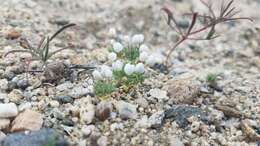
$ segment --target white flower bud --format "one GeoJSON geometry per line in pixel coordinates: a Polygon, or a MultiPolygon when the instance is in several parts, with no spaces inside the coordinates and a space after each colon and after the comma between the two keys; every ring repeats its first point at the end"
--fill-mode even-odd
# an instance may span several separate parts
{"type": "Polygon", "coordinates": [[[126,64],[124,68],[124,72],[128,75],[129,75],[133,74],[135,70],[135,66],[131,64],[126,64]]]}
{"type": "Polygon", "coordinates": [[[118,53],[122,51],[124,47],[123,46],[121,43],[117,42],[115,42],[114,44],[113,42],[113,47],[114,51],[118,53]]]}
{"type": "Polygon", "coordinates": [[[102,77],[101,73],[97,70],[96,70],[92,72],[92,74],[94,78],[94,79],[99,80],[103,79],[102,78],[102,77]]]}
{"type": "Polygon", "coordinates": [[[145,61],[147,65],[152,66],[156,64],[156,61],[155,56],[151,55],[151,57],[150,55],[146,61],[145,61]]]}
{"type": "Polygon", "coordinates": [[[140,52],[149,52],[149,49],[147,45],[143,44],[142,44],[139,49],[140,52]]]}
{"type": "Polygon", "coordinates": [[[133,45],[137,45],[143,43],[144,41],[144,35],[142,34],[137,34],[133,36],[131,41],[133,45]]]}
{"type": "Polygon", "coordinates": [[[112,46],[115,42],[115,40],[113,39],[112,40],[111,38],[110,43],[112,46]]]}
{"type": "Polygon", "coordinates": [[[142,63],[138,63],[135,67],[135,72],[140,73],[144,73],[145,71],[144,64],[142,63]]]}
{"type": "Polygon", "coordinates": [[[148,58],[148,53],[146,52],[141,52],[140,57],[139,55],[139,60],[142,61],[146,61],[148,58]]]}
{"type": "Polygon", "coordinates": [[[102,76],[106,77],[107,78],[112,78],[113,74],[112,71],[109,66],[103,65],[101,67],[101,72],[102,76]]]}
{"type": "Polygon", "coordinates": [[[116,71],[122,70],[123,66],[123,62],[119,61],[121,60],[116,60],[118,61],[112,63],[112,69],[114,70],[118,70],[116,71]]]}
{"type": "Polygon", "coordinates": [[[116,29],[114,28],[110,28],[108,34],[109,36],[114,37],[116,36],[116,29]]]}
{"type": "Polygon", "coordinates": [[[108,59],[111,61],[115,61],[117,58],[117,54],[113,52],[112,52],[108,54],[108,59]]]}
{"type": "Polygon", "coordinates": [[[123,41],[127,44],[129,44],[131,40],[129,36],[127,35],[123,37],[123,41]]]}

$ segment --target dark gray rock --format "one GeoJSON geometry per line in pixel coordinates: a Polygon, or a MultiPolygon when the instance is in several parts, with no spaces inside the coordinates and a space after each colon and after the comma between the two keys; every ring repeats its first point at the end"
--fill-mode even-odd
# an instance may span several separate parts
{"type": "Polygon", "coordinates": [[[54,100],[56,100],[61,103],[63,104],[68,103],[72,103],[73,102],[73,98],[71,96],[67,95],[61,95],[54,97],[54,100]]]}
{"type": "Polygon", "coordinates": [[[153,114],[153,115],[149,117],[148,121],[152,128],[157,128],[161,127],[162,124],[165,117],[165,115],[164,111],[159,111],[153,114]]]}
{"type": "Polygon", "coordinates": [[[16,84],[17,84],[17,87],[23,90],[24,90],[30,85],[28,80],[26,79],[20,79],[22,80],[18,80],[16,84]]]}
{"type": "Polygon", "coordinates": [[[204,112],[201,108],[193,106],[183,105],[177,105],[165,111],[165,119],[171,119],[175,121],[181,127],[186,127],[188,123],[187,118],[194,116],[203,121],[206,122],[208,121],[208,117],[206,112],[204,112]]]}
{"type": "Polygon", "coordinates": [[[24,132],[14,133],[6,136],[6,138],[1,141],[0,145],[3,146],[69,146],[68,142],[59,136],[59,134],[52,129],[41,129],[41,130],[33,132],[28,133],[30,134],[25,134],[24,132]]]}

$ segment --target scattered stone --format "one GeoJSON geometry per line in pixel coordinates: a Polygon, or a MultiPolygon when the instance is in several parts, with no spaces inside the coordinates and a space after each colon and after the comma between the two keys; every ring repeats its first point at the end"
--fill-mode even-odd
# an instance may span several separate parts
{"type": "Polygon", "coordinates": [[[189,71],[190,69],[182,67],[177,67],[173,69],[170,73],[171,75],[176,76],[183,74],[189,71]]]}
{"type": "Polygon", "coordinates": [[[74,126],[75,124],[75,123],[72,118],[71,120],[69,117],[65,117],[61,119],[63,121],[61,123],[66,126],[74,126]]]}
{"type": "Polygon", "coordinates": [[[11,131],[13,132],[22,131],[26,130],[35,131],[39,130],[42,126],[43,122],[42,115],[39,113],[28,109],[21,113],[16,117],[12,123],[11,131]]]}
{"type": "Polygon", "coordinates": [[[28,79],[20,79],[22,80],[18,80],[16,84],[17,84],[17,87],[23,90],[24,90],[29,86],[30,86],[28,79]]]}
{"type": "Polygon", "coordinates": [[[191,131],[195,133],[199,130],[200,126],[200,122],[195,120],[193,121],[192,122],[191,127],[191,131]]]}
{"type": "Polygon", "coordinates": [[[240,125],[242,130],[244,134],[244,135],[248,141],[252,141],[255,142],[260,141],[260,134],[255,131],[250,125],[247,120],[243,120],[240,125]]]}
{"type": "Polygon", "coordinates": [[[55,83],[59,81],[65,77],[67,77],[68,72],[67,68],[65,64],[61,62],[51,62],[53,63],[49,63],[46,67],[43,74],[44,78],[43,81],[46,82],[51,83],[55,83]]]}
{"type": "Polygon", "coordinates": [[[85,136],[89,136],[91,133],[95,128],[95,126],[93,125],[87,125],[89,126],[84,125],[82,128],[81,132],[82,130],[82,132],[85,136]]]}
{"type": "Polygon", "coordinates": [[[168,140],[170,140],[170,146],[186,146],[184,144],[179,138],[175,137],[172,137],[168,140]]]}
{"type": "Polygon", "coordinates": [[[188,118],[193,117],[197,117],[197,118],[202,120],[203,121],[208,121],[208,118],[206,113],[201,109],[197,107],[191,106],[181,105],[177,105],[179,106],[175,106],[165,111],[165,118],[168,119],[170,118],[171,119],[175,121],[181,127],[186,127],[188,123],[188,118]]]}
{"type": "Polygon", "coordinates": [[[108,137],[102,136],[97,140],[97,142],[98,146],[107,146],[107,142],[108,144],[107,140],[108,141],[107,138],[108,137]]]}
{"type": "Polygon", "coordinates": [[[222,111],[225,115],[229,117],[233,117],[240,118],[242,115],[239,111],[231,107],[225,105],[221,105],[217,104],[216,107],[218,110],[222,111]]]}
{"type": "Polygon", "coordinates": [[[6,134],[1,131],[0,132],[0,144],[1,142],[6,136],[6,134]]]}
{"type": "Polygon", "coordinates": [[[18,104],[19,103],[21,102],[24,97],[23,96],[23,92],[18,89],[13,89],[8,95],[9,102],[10,101],[18,104]]]}
{"type": "Polygon", "coordinates": [[[161,126],[163,122],[165,115],[164,111],[159,111],[155,113],[150,117],[149,116],[148,122],[149,122],[151,127],[153,128],[157,128],[161,126]]]}
{"type": "Polygon", "coordinates": [[[50,129],[41,129],[41,130],[28,133],[20,132],[11,134],[6,136],[0,143],[1,146],[43,146],[47,145],[64,146],[69,146],[69,143],[56,132],[54,130],[50,129]]]}
{"type": "Polygon", "coordinates": [[[57,87],[56,85],[56,89],[60,92],[68,90],[72,88],[73,88],[74,85],[70,82],[66,81],[68,82],[65,82],[61,84],[60,83],[57,87]]]}
{"type": "Polygon", "coordinates": [[[113,107],[112,108],[112,103],[110,102],[103,101],[99,103],[96,107],[96,116],[99,120],[103,121],[107,119],[109,117],[113,107]]]}
{"type": "Polygon", "coordinates": [[[168,95],[167,97],[167,92],[163,90],[156,88],[155,89],[151,89],[149,92],[149,93],[153,99],[154,98],[155,98],[159,100],[160,101],[165,101],[169,99],[168,95]]]}
{"type": "Polygon", "coordinates": [[[67,95],[62,95],[54,97],[54,99],[61,103],[61,104],[72,103],[73,102],[73,98],[71,96],[67,95]]]}
{"type": "Polygon", "coordinates": [[[8,98],[8,95],[5,93],[0,93],[0,100],[2,100],[2,101],[8,98]]]}
{"type": "Polygon", "coordinates": [[[148,116],[146,115],[144,116],[136,122],[135,127],[138,128],[149,128],[151,125],[149,121],[148,120],[148,116]]]}
{"type": "Polygon", "coordinates": [[[220,122],[224,117],[224,113],[221,111],[214,109],[210,109],[209,120],[213,122],[220,122]]]}
{"type": "Polygon", "coordinates": [[[178,79],[180,80],[175,79],[177,80],[172,80],[168,82],[166,86],[163,88],[166,88],[166,91],[168,91],[170,99],[173,103],[183,103],[192,104],[196,99],[200,92],[200,86],[198,82],[197,84],[197,81],[190,79],[178,79]]]}
{"type": "Polygon", "coordinates": [[[10,123],[10,119],[2,119],[1,117],[0,122],[0,130],[7,129],[9,127],[10,123]]]}
{"type": "Polygon", "coordinates": [[[210,88],[208,87],[210,86],[204,85],[200,87],[200,92],[203,93],[209,94],[213,94],[215,92],[210,88]]]}
{"type": "Polygon", "coordinates": [[[21,35],[22,34],[18,31],[14,29],[10,29],[7,33],[6,35],[6,39],[16,39],[20,37],[21,35]]]}
{"type": "Polygon", "coordinates": [[[8,103],[6,104],[0,104],[0,118],[7,118],[14,117],[18,114],[18,110],[16,105],[13,103],[8,103]]]}
{"type": "Polygon", "coordinates": [[[29,102],[25,102],[27,103],[23,103],[18,106],[18,110],[21,112],[27,109],[30,109],[32,106],[33,105],[29,102]]]}
{"type": "Polygon", "coordinates": [[[89,92],[89,90],[88,89],[81,86],[77,86],[75,87],[69,92],[69,96],[73,97],[74,98],[79,98],[88,94],[89,92]]]}
{"type": "Polygon", "coordinates": [[[110,125],[110,130],[112,131],[116,131],[118,129],[122,130],[124,128],[123,123],[114,123],[110,125]]]}
{"type": "Polygon", "coordinates": [[[80,119],[87,124],[93,123],[92,122],[95,116],[95,106],[93,104],[89,104],[83,109],[81,109],[80,115],[80,119]]]}
{"type": "Polygon", "coordinates": [[[162,64],[159,64],[157,63],[151,67],[152,69],[157,70],[162,73],[166,74],[169,73],[168,67],[166,65],[162,64]]]}
{"type": "Polygon", "coordinates": [[[137,99],[136,98],[135,103],[141,107],[145,108],[149,106],[149,105],[148,101],[144,98],[141,97],[137,99]]]}
{"type": "Polygon", "coordinates": [[[1,79],[0,82],[0,90],[5,91],[8,89],[8,80],[6,79],[1,79]]]}
{"type": "Polygon", "coordinates": [[[124,119],[136,119],[137,117],[137,112],[136,110],[137,106],[126,102],[124,101],[118,101],[115,106],[117,110],[118,111],[121,118],[124,119]]]}
{"type": "Polygon", "coordinates": [[[59,105],[60,105],[58,101],[54,100],[53,100],[49,102],[50,106],[53,107],[59,107],[59,105]]]}

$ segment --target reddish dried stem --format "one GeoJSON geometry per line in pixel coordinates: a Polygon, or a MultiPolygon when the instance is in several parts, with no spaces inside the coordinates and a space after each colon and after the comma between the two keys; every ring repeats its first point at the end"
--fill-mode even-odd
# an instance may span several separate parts
{"type": "Polygon", "coordinates": [[[205,5],[208,8],[209,12],[208,10],[209,15],[202,15],[195,12],[190,13],[186,13],[183,15],[192,15],[191,22],[189,26],[186,31],[183,31],[177,24],[177,22],[173,15],[173,13],[167,8],[165,7],[161,9],[168,15],[167,23],[171,28],[179,34],[179,38],[180,38],[170,50],[167,55],[166,62],[167,65],[169,60],[170,56],[175,49],[186,40],[210,40],[215,38],[219,36],[218,35],[214,35],[215,33],[215,26],[218,24],[230,21],[243,20],[247,20],[254,21],[250,18],[246,17],[238,17],[234,18],[232,17],[239,13],[239,11],[235,11],[235,7],[232,7],[234,0],[230,0],[227,5],[224,4],[224,0],[222,2],[220,10],[219,16],[216,16],[213,10],[212,5],[211,3],[207,3],[202,0],[200,0],[204,6],[205,5]],[[207,30],[210,29],[206,38],[193,38],[189,36],[191,36],[205,31],[207,30]],[[204,23],[202,27],[195,30],[193,30],[193,29],[196,24],[198,18],[202,18],[204,19],[204,23]],[[174,26],[173,26],[171,22],[173,22],[174,26]]]}

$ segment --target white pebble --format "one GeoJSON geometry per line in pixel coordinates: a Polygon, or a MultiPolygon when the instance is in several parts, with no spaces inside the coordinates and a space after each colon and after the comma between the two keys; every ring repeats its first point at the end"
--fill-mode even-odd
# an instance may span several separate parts
{"type": "Polygon", "coordinates": [[[113,61],[115,61],[117,58],[117,54],[113,52],[112,52],[108,54],[108,60],[113,61]]]}
{"type": "Polygon", "coordinates": [[[117,60],[117,61],[112,63],[112,69],[117,71],[122,70],[123,66],[123,62],[119,60],[117,60]]]}
{"type": "Polygon", "coordinates": [[[142,34],[137,34],[133,36],[131,41],[133,45],[138,45],[144,42],[144,35],[142,34]]]}
{"type": "Polygon", "coordinates": [[[108,137],[102,136],[97,140],[97,142],[98,146],[107,146],[107,142],[108,144],[107,140],[108,141],[107,138],[108,137]]]}
{"type": "Polygon", "coordinates": [[[102,77],[101,73],[97,70],[95,70],[95,72],[94,70],[92,74],[94,78],[94,79],[99,80],[103,79],[102,78],[102,77]]]}
{"type": "Polygon", "coordinates": [[[32,104],[28,102],[24,103],[23,103],[18,106],[18,110],[21,111],[25,111],[23,110],[30,109],[32,106],[32,104]]]}
{"type": "Polygon", "coordinates": [[[59,102],[55,100],[51,101],[49,102],[51,103],[49,103],[51,107],[59,107],[59,102]]]}
{"type": "Polygon", "coordinates": [[[14,117],[18,114],[18,110],[16,105],[13,103],[9,103],[7,104],[0,104],[0,118],[5,118],[14,117]]]}
{"type": "Polygon", "coordinates": [[[85,125],[82,127],[82,131],[81,129],[82,133],[86,136],[89,136],[91,133],[95,128],[95,126],[93,125],[87,125],[89,126],[85,125]]]}
{"type": "Polygon", "coordinates": [[[126,64],[124,68],[124,72],[128,75],[129,75],[133,74],[135,70],[135,66],[131,64],[126,64]]]}
{"type": "Polygon", "coordinates": [[[115,42],[114,44],[113,42],[113,47],[114,51],[118,53],[122,51],[123,49],[123,45],[121,43],[117,42],[115,42]]]}
{"type": "Polygon", "coordinates": [[[135,67],[135,72],[140,73],[144,73],[145,71],[144,64],[142,63],[138,63],[135,67]]]}
{"type": "Polygon", "coordinates": [[[114,123],[110,125],[110,130],[113,131],[120,130],[121,128],[121,131],[124,127],[122,123],[114,123]]]}

